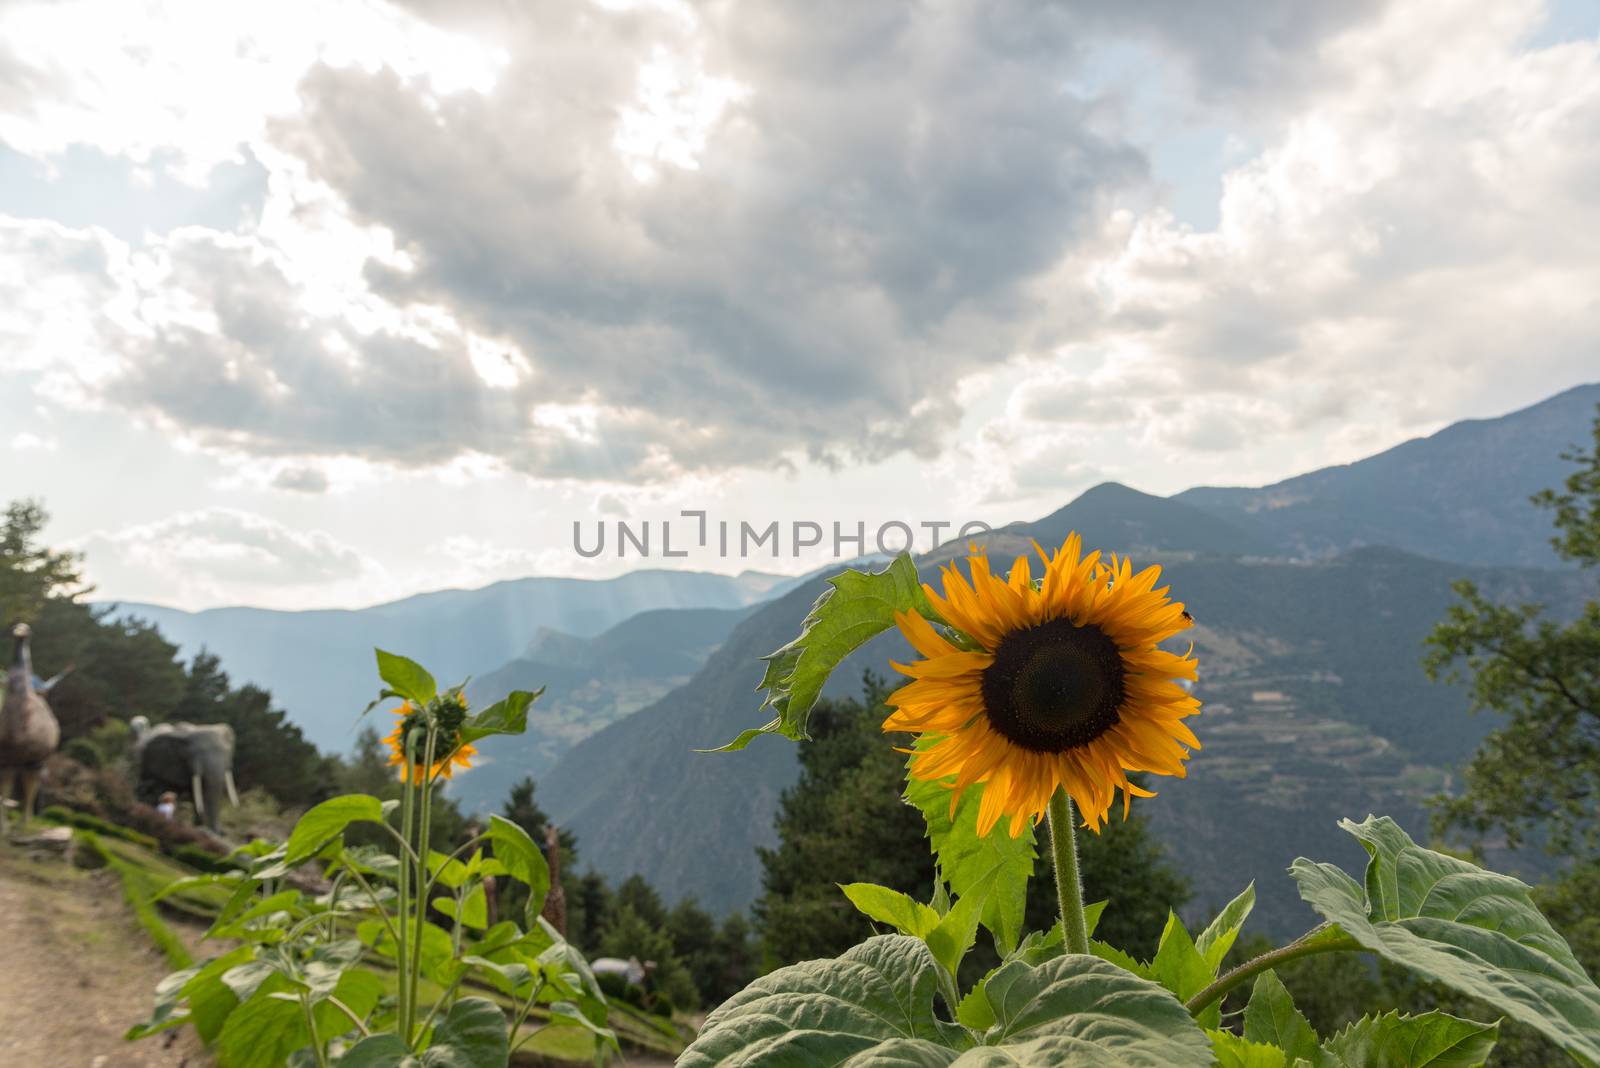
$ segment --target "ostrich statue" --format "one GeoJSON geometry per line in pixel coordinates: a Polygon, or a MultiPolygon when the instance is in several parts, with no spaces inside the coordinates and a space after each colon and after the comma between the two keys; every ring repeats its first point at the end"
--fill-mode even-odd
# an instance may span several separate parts
{"type": "Polygon", "coordinates": [[[4,835],[6,824],[5,805],[19,779],[21,788],[21,825],[25,828],[32,816],[41,771],[45,762],[57,748],[60,734],[59,725],[44,696],[60,679],[62,675],[36,687],[33,674],[30,647],[31,629],[25,624],[17,624],[12,631],[15,644],[12,662],[7,672],[5,697],[0,707],[0,836],[4,835]]]}
{"type": "Polygon", "coordinates": [[[545,854],[550,877],[550,885],[541,915],[565,938],[567,930],[565,897],[560,877],[560,853],[559,832],[553,824],[545,824],[545,854]]]}

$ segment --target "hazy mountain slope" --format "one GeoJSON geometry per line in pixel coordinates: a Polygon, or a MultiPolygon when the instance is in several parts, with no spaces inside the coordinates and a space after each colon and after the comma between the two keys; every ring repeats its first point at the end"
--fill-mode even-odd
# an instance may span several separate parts
{"type": "Polygon", "coordinates": [[[1195,487],[1173,498],[1258,534],[1285,552],[1317,557],[1364,544],[1383,544],[1442,559],[1493,566],[1555,566],[1557,561],[1549,547],[1549,518],[1529,504],[1528,497],[1542,488],[1559,487],[1573,466],[1558,457],[1572,446],[1588,442],[1600,397],[1600,383],[1573,388],[1532,406],[1498,418],[1464,421],[1353,464],[1326,468],[1260,488],[1195,487]]]}
{"type": "Polygon", "coordinates": [[[748,613],[749,609],[663,609],[643,612],[594,637],[583,638],[552,630],[542,631],[530,645],[527,654],[471,681],[466,691],[472,707],[481,707],[515,689],[547,689],[530,711],[528,732],[518,737],[493,737],[478,744],[483,759],[451,784],[451,794],[469,810],[498,810],[514,782],[527,775],[540,779],[558,757],[583,738],[658,699],[688,680],[748,613]]]}
{"type": "Polygon", "coordinates": [[[773,841],[772,820],[780,791],[795,779],[797,766],[791,742],[763,738],[736,754],[694,753],[692,749],[718,746],[758,720],[756,686],[763,670],[759,658],[787,640],[825,584],[817,579],[752,612],[689,682],[651,705],[585,739],[561,758],[540,785],[540,798],[554,820],[577,831],[583,861],[617,878],[640,871],[671,900],[692,892],[717,910],[748,903],[758,884],[754,846],[773,841]]]}
{"type": "Polygon", "coordinates": [[[356,715],[378,690],[371,649],[376,646],[415,657],[448,683],[496,669],[522,654],[543,629],[553,627],[576,636],[592,636],[640,612],[664,608],[740,608],[760,600],[798,580],[748,572],[738,577],[687,571],[645,570],[605,580],[532,578],[502,582],[477,590],[442,590],[364,609],[293,612],[250,608],[225,608],[191,612],[145,604],[123,603],[114,610],[153,621],[188,657],[203,646],[220,656],[224,667],[236,682],[249,681],[270,689],[276,701],[319,747],[342,752],[353,740],[356,715]]]}
{"type": "MultiPolygon", "coordinates": [[[[1304,917],[1291,883],[1280,876],[1297,849],[1318,856],[1349,852],[1333,824],[1338,817],[1380,812],[1421,828],[1420,802],[1475,745],[1489,723],[1466,716],[1457,691],[1425,682],[1417,665],[1422,638],[1446,608],[1451,579],[1469,573],[1491,592],[1571,603],[1583,578],[1567,572],[1468,569],[1374,548],[1316,564],[1253,563],[1210,557],[1172,563],[1167,574],[1200,622],[1201,695],[1212,707],[1195,727],[1207,748],[1195,757],[1191,780],[1153,783],[1166,796],[1148,806],[1163,837],[1196,876],[1200,901],[1225,901],[1247,878],[1258,877],[1263,927],[1284,935],[1304,917]]],[[[688,684],[574,747],[543,780],[540,795],[557,818],[579,833],[585,859],[614,878],[644,871],[669,899],[692,892],[716,908],[741,907],[759,891],[759,867],[753,847],[772,843],[777,797],[797,774],[792,743],[761,738],[740,754],[695,754],[691,749],[719,744],[762,719],[754,689],[762,670],[757,658],[791,638],[821,587],[817,582],[754,612],[688,684]]],[[[868,647],[840,676],[835,689],[853,687],[861,668],[908,654],[896,635],[868,647]]]]}

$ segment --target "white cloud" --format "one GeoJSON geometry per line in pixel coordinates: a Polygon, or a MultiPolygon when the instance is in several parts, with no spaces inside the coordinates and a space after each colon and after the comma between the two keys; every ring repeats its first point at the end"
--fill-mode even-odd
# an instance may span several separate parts
{"type": "MultiPolygon", "coordinates": [[[[0,216],[0,365],[62,418],[135,428],[203,470],[190,501],[316,521],[350,544],[399,544],[342,512],[402,484],[504,525],[485,487],[565,502],[575,514],[671,514],[679,506],[889,508],[887,485],[935,515],[972,506],[1002,520],[1043,512],[1104,477],[1165,493],[1198,482],[1258,482],[1357,457],[1458,417],[1502,412],[1593,376],[1600,271],[1590,251],[1600,208],[1600,40],[1529,46],[1544,9],[1534,0],[1360,0],[1301,11],[1234,0],[1207,9],[1169,0],[1100,4],[803,5],[414,1],[283,5],[269,25],[246,24],[211,4],[0,6],[0,142],[62,168],[80,145],[202,184],[214,163],[246,152],[264,174],[244,210],[207,215],[213,225],[154,233],[0,216]],[[1158,130],[1195,122],[1214,132],[1218,148],[1188,175],[1158,130]],[[1183,225],[1161,202],[1175,173],[1188,203],[1216,188],[1214,228],[1183,225]]],[[[394,587],[579,567],[566,551],[445,542],[433,528],[385,558],[394,587]]],[[[62,442],[57,454],[31,453],[30,468],[65,465],[83,436],[27,422],[7,432],[62,442]]],[[[246,578],[212,581],[216,597],[279,596],[246,578]]]]}
{"type": "Polygon", "coordinates": [[[1020,377],[983,441],[1020,443],[1016,459],[1000,447],[991,462],[1030,470],[1041,450],[1089,449],[1116,476],[1165,492],[1198,482],[1250,482],[1353,459],[1466,414],[1498,414],[1594,376],[1594,339],[1600,335],[1600,269],[1590,238],[1600,225],[1600,39],[1526,51],[1522,43],[1542,16],[1538,3],[1497,4],[1492,18],[1466,17],[1466,6],[1449,0],[1393,4],[1384,17],[1329,39],[1315,54],[1323,79],[1265,140],[1264,151],[1224,175],[1218,228],[1196,232],[1161,210],[1113,215],[1106,224],[1107,253],[1089,267],[1100,306],[1086,337],[1020,377]]]}
{"type": "Polygon", "coordinates": [[[92,582],[117,589],[119,598],[191,608],[231,600],[267,606],[301,607],[342,605],[365,602],[371,590],[387,584],[383,569],[354,548],[321,531],[296,529],[258,514],[214,506],[143,524],[98,531],[76,541],[74,547],[86,553],[92,582]]]}
{"type": "Polygon", "coordinates": [[[0,26],[0,139],[16,150],[39,156],[58,155],[71,145],[84,145],[164,168],[198,185],[217,163],[238,158],[241,146],[259,137],[268,116],[293,113],[299,106],[296,87],[305,70],[315,63],[369,70],[384,67],[419,83],[419,92],[489,91],[506,58],[497,50],[436,29],[378,0],[278,0],[268,17],[248,17],[238,8],[205,0],[130,0],[109,5],[89,0],[23,2],[5,4],[0,26]]]}
{"type": "Polygon", "coordinates": [[[11,437],[10,446],[13,451],[20,452],[55,452],[59,446],[59,441],[53,437],[42,437],[31,432],[23,431],[11,437]]]}

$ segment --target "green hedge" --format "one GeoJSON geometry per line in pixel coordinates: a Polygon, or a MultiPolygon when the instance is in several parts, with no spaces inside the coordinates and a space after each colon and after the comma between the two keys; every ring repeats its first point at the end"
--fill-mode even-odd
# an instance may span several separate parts
{"type": "Polygon", "coordinates": [[[197,846],[181,843],[167,845],[165,851],[170,858],[184,865],[202,872],[225,874],[245,869],[245,865],[232,857],[219,857],[197,846]]]}
{"type": "Polygon", "coordinates": [[[184,944],[162,919],[150,899],[142,873],[102,845],[95,831],[79,828],[74,835],[81,846],[92,851],[118,876],[124,898],[138,921],[175,970],[186,969],[194,963],[184,944]]]}
{"type": "Polygon", "coordinates": [[[78,829],[121,839],[153,851],[160,851],[162,845],[156,838],[107,821],[88,813],[78,812],[59,805],[51,805],[39,814],[48,819],[72,826],[78,829]]]}

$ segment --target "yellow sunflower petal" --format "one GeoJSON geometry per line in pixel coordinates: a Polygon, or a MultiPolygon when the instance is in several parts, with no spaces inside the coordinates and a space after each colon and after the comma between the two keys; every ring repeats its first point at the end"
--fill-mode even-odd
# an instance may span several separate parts
{"type": "Polygon", "coordinates": [[[942,570],[942,590],[924,587],[940,616],[985,651],[959,650],[918,615],[896,616],[896,622],[922,660],[894,666],[913,681],[890,694],[884,730],[937,735],[937,742],[914,752],[910,774],[919,779],[944,782],[952,788],[952,808],[964,789],[984,784],[978,817],[980,833],[989,833],[1006,816],[1014,835],[1043,816],[1055,791],[1064,789],[1077,806],[1085,826],[1098,831],[1120,792],[1125,816],[1132,798],[1155,795],[1128,779],[1129,771],[1183,777],[1189,755],[1200,743],[1183,720],[1199,712],[1201,703],[1174,681],[1197,678],[1192,650],[1180,655],[1158,645],[1190,625],[1182,604],[1171,600],[1155,565],[1135,572],[1128,558],[1083,552],[1082,539],[1073,532],[1052,556],[1035,544],[1044,565],[1037,585],[1028,557],[1018,558],[1004,579],[992,572],[986,554],[974,549],[964,576],[953,563],[942,570]],[[1100,673],[1100,683],[1049,680],[1073,672],[1100,673]],[[989,707],[987,696],[999,693],[1000,707],[989,707]],[[1102,666],[1111,655],[1122,670],[1102,666]]]}

